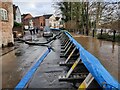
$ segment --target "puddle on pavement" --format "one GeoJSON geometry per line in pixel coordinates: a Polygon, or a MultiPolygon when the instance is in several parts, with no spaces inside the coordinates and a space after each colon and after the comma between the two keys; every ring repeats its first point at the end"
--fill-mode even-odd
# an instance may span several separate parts
{"type": "Polygon", "coordinates": [[[42,48],[39,46],[31,46],[21,43],[21,45],[18,49],[14,50],[3,56],[2,57],[2,88],[14,88],[21,79],[23,76],[36,61],[41,54],[42,54],[46,47],[42,47],[42,48]]]}

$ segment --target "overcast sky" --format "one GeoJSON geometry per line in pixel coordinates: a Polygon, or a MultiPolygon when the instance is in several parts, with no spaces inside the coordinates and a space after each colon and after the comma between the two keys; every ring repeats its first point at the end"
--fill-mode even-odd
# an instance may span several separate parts
{"type": "MultiPolygon", "coordinates": [[[[18,6],[19,6],[21,13],[22,14],[30,13],[32,16],[39,16],[45,14],[53,14],[55,12],[55,8],[53,7],[53,3],[60,1],[62,0],[13,0],[13,3],[18,6]]],[[[100,2],[105,1],[113,1],[111,2],[115,1],[113,2],[118,1],[120,0],[92,0],[95,1],[102,1],[100,2]]],[[[73,2],[77,1],[76,2],[80,0],[63,0],[68,2],[69,1],[75,1],[73,2]]]]}
{"type": "Polygon", "coordinates": [[[52,14],[56,11],[55,10],[53,6],[53,0],[23,0],[17,1],[19,0],[13,0],[13,3],[18,6],[19,6],[21,13],[22,14],[31,13],[32,16],[39,16],[45,14],[52,14]]]}

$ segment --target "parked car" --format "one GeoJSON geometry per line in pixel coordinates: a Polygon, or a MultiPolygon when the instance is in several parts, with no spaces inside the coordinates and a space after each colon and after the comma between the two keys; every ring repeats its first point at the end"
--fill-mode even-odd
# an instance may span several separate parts
{"type": "Polygon", "coordinates": [[[13,27],[13,34],[14,38],[19,38],[23,37],[24,33],[24,30],[23,32],[22,27],[13,27]]]}
{"type": "Polygon", "coordinates": [[[43,26],[40,26],[40,31],[43,31],[43,26]]]}
{"type": "Polygon", "coordinates": [[[19,38],[23,37],[23,33],[22,32],[14,31],[13,30],[13,34],[14,38],[19,38]]]}
{"type": "Polygon", "coordinates": [[[53,37],[53,34],[48,26],[45,26],[43,32],[44,30],[43,35],[43,37],[53,37]]]}

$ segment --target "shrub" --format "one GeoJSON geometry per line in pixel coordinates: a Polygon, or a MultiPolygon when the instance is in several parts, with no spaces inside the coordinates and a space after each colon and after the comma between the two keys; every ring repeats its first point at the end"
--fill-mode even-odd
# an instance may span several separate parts
{"type": "Polygon", "coordinates": [[[23,25],[20,23],[14,22],[14,27],[21,27],[23,25]]]}
{"type": "MultiPolygon", "coordinates": [[[[113,35],[110,35],[106,33],[102,34],[103,35],[99,34],[97,36],[98,39],[103,39],[109,41],[113,41],[113,37],[115,37],[113,35]]],[[[116,35],[115,38],[115,41],[120,42],[120,34],[118,35],[116,35]]]]}
{"type": "Polygon", "coordinates": [[[100,39],[105,39],[110,38],[110,35],[106,33],[101,34],[103,35],[99,34],[98,33],[97,38],[100,39]]]}
{"type": "Polygon", "coordinates": [[[115,39],[116,37],[116,41],[120,42],[120,33],[119,35],[116,35],[115,39]]]}

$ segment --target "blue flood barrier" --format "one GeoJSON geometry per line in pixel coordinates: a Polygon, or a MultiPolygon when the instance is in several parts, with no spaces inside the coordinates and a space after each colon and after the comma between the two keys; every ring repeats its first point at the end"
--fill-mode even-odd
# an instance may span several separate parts
{"type": "Polygon", "coordinates": [[[120,90],[120,85],[117,81],[117,80],[112,77],[110,73],[106,70],[96,57],[94,56],[82,47],[69,33],[69,32],[64,31],[64,33],[68,36],[71,41],[76,47],[79,51],[80,53],[80,57],[83,63],[86,67],[88,70],[92,75],[98,83],[104,90],[109,90],[107,89],[112,90],[117,90],[115,89],[120,90]]]}
{"type": "Polygon", "coordinates": [[[24,76],[21,80],[17,85],[14,90],[19,90],[20,88],[20,90],[25,87],[34,74],[37,69],[45,58],[49,53],[51,50],[49,47],[48,49],[40,58],[35,64],[24,76]]]}

